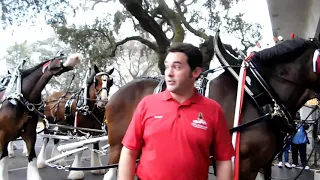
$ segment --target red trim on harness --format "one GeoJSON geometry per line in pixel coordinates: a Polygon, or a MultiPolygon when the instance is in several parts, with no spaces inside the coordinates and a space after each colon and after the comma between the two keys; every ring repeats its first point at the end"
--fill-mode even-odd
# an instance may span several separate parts
{"type": "Polygon", "coordinates": [[[244,60],[246,61],[250,61],[251,59],[254,55],[253,51],[251,54],[250,52],[250,55],[244,60]]]}
{"type": "Polygon", "coordinates": [[[51,62],[50,60],[49,62],[45,63],[42,68],[42,72],[44,73],[44,72],[51,62]]]}
{"type": "MultiPolygon", "coordinates": [[[[240,159],[239,157],[240,155],[240,132],[237,132],[236,143],[235,151],[236,153],[234,164],[234,180],[238,180],[239,178],[240,159]]],[[[246,79],[245,81],[246,75],[246,69],[244,69],[243,75],[242,79],[243,79],[242,83],[240,105],[239,112],[240,110],[239,115],[238,126],[241,125],[242,113],[243,98],[244,94],[244,90],[246,79]]],[[[245,59],[248,60],[252,58],[253,54],[252,52],[249,57],[245,59]]]]}

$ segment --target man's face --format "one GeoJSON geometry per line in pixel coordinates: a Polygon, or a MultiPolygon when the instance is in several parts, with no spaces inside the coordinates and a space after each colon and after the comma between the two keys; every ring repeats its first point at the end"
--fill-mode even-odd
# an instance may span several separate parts
{"type": "Polygon", "coordinates": [[[186,88],[190,88],[194,86],[195,79],[199,76],[201,72],[201,68],[196,68],[192,73],[190,67],[187,61],[187,57],[184,53],[178,52],[169,52],[167,56],[164,63],[166,68],[165,71],[165,78],[167,86],[168,91],[175,93],[180,93],[186,90],[186,88]]]}

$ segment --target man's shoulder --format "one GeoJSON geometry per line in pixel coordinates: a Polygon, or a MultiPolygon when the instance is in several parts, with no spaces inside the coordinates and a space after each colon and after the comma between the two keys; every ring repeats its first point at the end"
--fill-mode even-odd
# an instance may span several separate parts
{"type": "Polygon", "coordinates": [[[144,97],[143,97],[141,101],[142,101],[147,104],[153,103],[152,104],[157,102],[161,100],[162,98],[162,92],[155,94],[151,94],[147,95],[144,97]]]}
{"type": "Polygon", "coordinates": [[[221,108],[221,105],[216,101],[210,98],[203,96],[201,96],[201,102],[214,108],[221,108]]]}

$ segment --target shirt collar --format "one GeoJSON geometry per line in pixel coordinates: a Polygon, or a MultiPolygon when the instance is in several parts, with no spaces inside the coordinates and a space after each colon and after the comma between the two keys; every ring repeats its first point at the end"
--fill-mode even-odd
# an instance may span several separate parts
{"type": "MultiPolygon", "coordinates": [[[[192,103],[199,103],[200,98],[201,96],[196,88],[194,88],[194,95],[187,100],[183,103],[181,104],[184,105],[188,105],[192,103]]],[[[169,91],[167,89],[163,92],[162,96],[162,100],[165,101],[174,100],[169,91]]]]}

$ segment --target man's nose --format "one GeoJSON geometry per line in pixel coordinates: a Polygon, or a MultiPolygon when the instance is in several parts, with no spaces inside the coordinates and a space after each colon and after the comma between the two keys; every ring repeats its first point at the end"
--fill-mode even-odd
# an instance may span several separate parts
{"type": "Polygon", "coordinates": [[[166,72],[167,70],[167,76],[172,77],[173,75],[173,68],[167,68],[166,72]]]}

